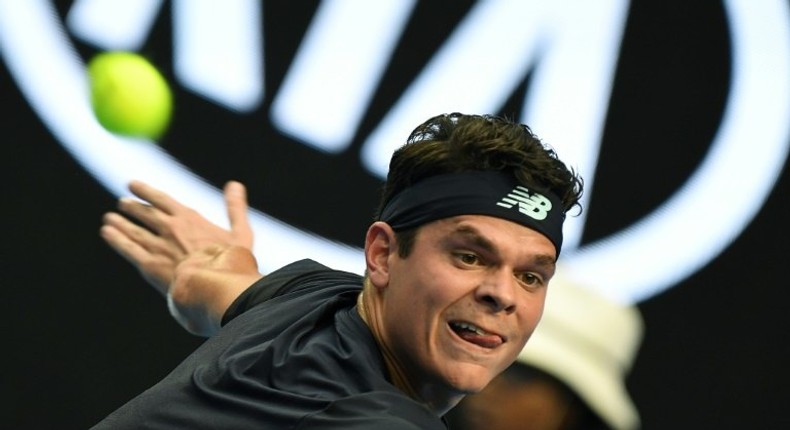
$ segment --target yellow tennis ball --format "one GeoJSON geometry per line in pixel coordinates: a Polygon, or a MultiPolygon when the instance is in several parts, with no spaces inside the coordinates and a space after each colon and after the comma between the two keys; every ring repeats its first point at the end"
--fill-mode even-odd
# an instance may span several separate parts
{"type": "Polygon", "coordinates": [[[91,102],[95,116],[101,125],[111,132],[127,136],[157,139],[167,130],[172,116],[173,98],[171,90],[166,80],[153,64],[142,56],[131,52],[116,51],[98,54],[90,60],[88,66],[91,94],[91,102]]]}

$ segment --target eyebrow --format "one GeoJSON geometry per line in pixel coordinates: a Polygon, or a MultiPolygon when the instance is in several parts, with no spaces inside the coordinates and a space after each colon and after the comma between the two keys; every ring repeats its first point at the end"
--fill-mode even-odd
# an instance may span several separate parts
{"type": "Polygon", "coordinates": [[[491,253],[498,253],[496,248],[492,242],[486,238],[475,228],[471,226],[467,225],[460,225],[454,232],[470,240],[477,246],[491,253]]]}
{"type": "MultiPolygon", "coordinates": [[[[473,244],[490,253],[497,255],[499,255],[499,252],[496,246],[491,241],[486,238],[473,226],[462,224],[456,228],[455,233],[465,237],[473,242],[473,244]]],[[[556,263],[555,257],[547,254],[539,254],[534,256],[532,263],[540,266],[551,267],[555,267],[556,263]]]]}

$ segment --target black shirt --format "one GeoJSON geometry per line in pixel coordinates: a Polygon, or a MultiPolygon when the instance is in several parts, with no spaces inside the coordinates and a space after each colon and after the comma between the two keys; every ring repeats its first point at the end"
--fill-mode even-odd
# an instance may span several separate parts
{"type": "Polygon", "coordinates": [[[284,267],[263,278],[247,290],[233,303],[224,316],[222,330],[202,345],[164,379],[120,408],[94,427],[98,429],[170,429],[175,428],[252,429],[445,429],[444,422],[423,404],[410,398],[389,382],[385,365],[372,334],[357,312],[356,302],[362,283],[360,275],[331,270],[313,261],[303,260],[284,267]]]}

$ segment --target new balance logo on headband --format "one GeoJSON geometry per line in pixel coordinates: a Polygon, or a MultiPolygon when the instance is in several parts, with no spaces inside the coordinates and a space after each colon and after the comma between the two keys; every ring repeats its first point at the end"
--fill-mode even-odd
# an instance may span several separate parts
{"type": "Polygon", "coordinates": [[[532,193],[526,188],[522,186],[516,186],[513,190],[499,201],[496,205],[510,209],[517,205],[520,212],[536,220],[543,220],[547,217],[548,213],[552,208],[552,204],[550,200],[541,194],[536,193],[532,193]]]}

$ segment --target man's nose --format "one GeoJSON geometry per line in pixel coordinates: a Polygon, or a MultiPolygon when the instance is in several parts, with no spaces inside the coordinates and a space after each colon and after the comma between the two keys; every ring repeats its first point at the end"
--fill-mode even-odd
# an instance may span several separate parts
{"type": "Polygon", "coordinates": [[[485,278],[477,288],[475,294],[477,299],[489,307],[496,312],[502,312],[511,313],[515,311],[516,305],[516,290],[515,279],[513,275],[504,270],[497,270],[485,278]]]}

